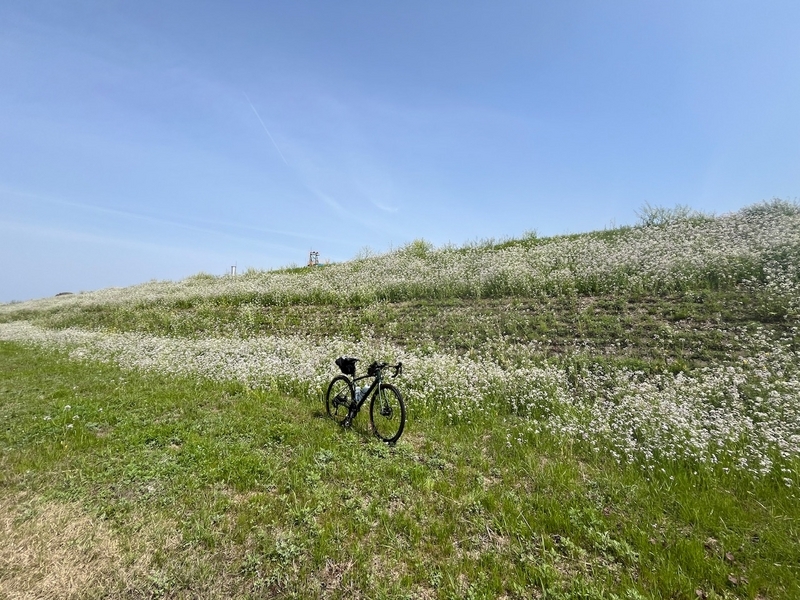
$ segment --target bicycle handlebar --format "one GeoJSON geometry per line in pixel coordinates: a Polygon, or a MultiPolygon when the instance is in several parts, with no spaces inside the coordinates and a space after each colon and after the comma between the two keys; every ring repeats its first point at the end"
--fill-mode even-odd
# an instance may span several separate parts
{"type": "Polygon", "coordinates": [[[377,363],[377,369],[383,369],[388,367],[393,368],[395,372],[392,376],[394,378],[402,374],[402,369],[403,365],[402,362],[398,362],[395,366],[385,362],[383,363],[377,363]]]}
{"type": "Polygon", "coordinates": [[[359,380],[368,377],[376,376],[380,371],[388,367],[394,369],[394,374],[391,376],[394,378],[402,374],[403,368],[403,363],[398,360],[398,363],[393,365],[386,362],[374,362],[369,366],[367,374],[361,377],[356,377],[355,370],[355,362],[359,360],[359,359],[348,357],[341,357],[336,360],[337,365],[345,375],[349,375],[355,379],[359,380]],[[342,361],[348,361],[352,364],[343,364],[342,361]],[[345,367],[351,367],[351,370],[346,369],[345,367]]]}

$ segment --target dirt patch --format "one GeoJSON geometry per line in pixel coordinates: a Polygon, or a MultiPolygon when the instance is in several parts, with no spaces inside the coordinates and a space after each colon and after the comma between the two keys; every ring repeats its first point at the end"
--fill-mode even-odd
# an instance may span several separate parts
{"type": "Polygon", "coordinates": [[[113,534],[105,524],[89,515],[77,504],[46,501],[19,495],[14,497],[0,499],[0,597],[11,600],[32,599],[40,600],[97,597],[106,595],[119,585],[119,576],[122,560],[119,548],[113,534]]]}

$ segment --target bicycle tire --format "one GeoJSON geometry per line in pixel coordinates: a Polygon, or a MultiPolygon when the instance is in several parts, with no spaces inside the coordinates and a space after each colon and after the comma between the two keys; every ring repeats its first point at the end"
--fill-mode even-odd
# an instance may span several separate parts
{"type": "Polygon", "coordinates": [[[349,378],[344,375],[337,375],[330,383],[325,396],[326,410],[328,415],[336,422],[342,424],[349,416],[351,408],[355,403],[355,394],[353,384],[349,378]]]}
{"type": "Polygon", "coordinates": [[[390,384],[382,384],[372,395],[370,405],[370,422],[373,433],[383,441],[391,444],[395,443],[403,433],[406,419],[406,410],[402,396],[397,388],[390,384]]]}

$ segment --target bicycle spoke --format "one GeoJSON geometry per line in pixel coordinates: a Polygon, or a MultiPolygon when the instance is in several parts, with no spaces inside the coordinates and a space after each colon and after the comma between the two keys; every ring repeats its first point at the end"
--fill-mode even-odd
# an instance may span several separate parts
{"type": "Polygon", "coordinates": [[[343,375],[339,375],[332,380],[326,394],[326,410],[329,416],[338,422],[344,424],[347,420],[349,416],[351,406],[353,406],[354,399],[353,386],[349,379],[343,375]]]}
{"type": "Polygon", "coordinates": [[[392,443],[398,440],[402,433],[405,423],[405,407],[399,391],[393,386],[389,384],[382,384],[373,396],[370,408],[370,417],[373,432],[382,440],[392,443]]]}

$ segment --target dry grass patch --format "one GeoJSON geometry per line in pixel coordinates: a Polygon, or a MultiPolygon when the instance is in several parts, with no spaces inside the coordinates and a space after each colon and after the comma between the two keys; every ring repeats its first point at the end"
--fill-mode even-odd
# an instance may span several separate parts
{"type": "Polygon", "coordinates": [[[13,600],[30,598],[40,600],[55,598],[61,599],[98,597],[105,596],[119,586],[122,561],[120,550],[112,532],[101,522],[87,515],[81,507],[74,503],[45,502],[35,498],[20,495],[0,500],[0,597],[13,600]]]}
{"type": "Polygon", "coordinates": [[[343,593],[347,590],[346,579],[348,575],[353,568],[355,563],[351,560],[338,562],[330,559],[327,559],[324,567],[316,575],[313,587],[316,588],[319,598],[332,598],[339,594],[343,593]]]}

